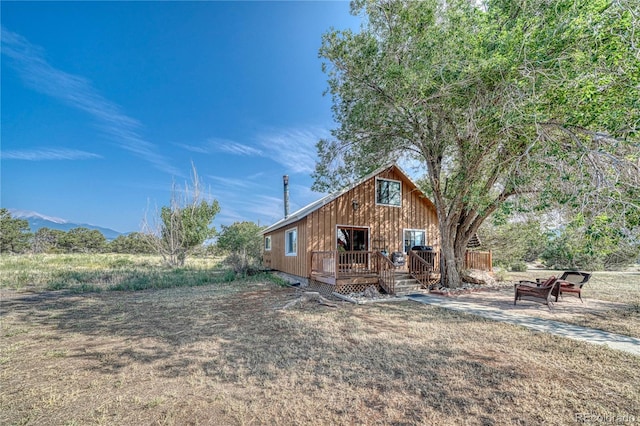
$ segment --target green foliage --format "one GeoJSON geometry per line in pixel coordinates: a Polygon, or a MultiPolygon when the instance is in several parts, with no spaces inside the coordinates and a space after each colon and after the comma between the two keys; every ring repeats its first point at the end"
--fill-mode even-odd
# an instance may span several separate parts
{"type": "Polygon", "coordinates": [[[106,244],[106,239],[100,231],[96,230],[92,230],[82,227],[78,227],[72,229],[65,233],[58,234],[60,237],[56,244],[65,252],[70,253],[99,253],[105,250],[106,244]]]}
{"type": "Polygon", "coordinates": [[[217,199],[210,202],[204,201],[198,203],[194,201],[191,205],[181,206],[174,205],[162,207],[160,214],[162,223],[160,240],[168,259],[168,263],[172,266],[183,266],[187,255],[201,245],[208,239],[213,237],[216,233],[214,228],[210,228],[211,223],[220,209],[217,199]]]}
{"type": "Polygon", "coordinates": [[[264,275],[267,280],[281,287],[287,287],[289,286],[289,282],[277,275],[272,273],[265,273],[264,275]]]}
{"type": "Polygon", "coordinates": [[[119,236],[108,244],[108,251],[115,253],[144,254],[152,254],[154,251],[152,245],[149,244],[146,236],[137,232],[133,232],[128,234],[119,236]]]}
{"type": "Polygon", "coordinates": [[[200,245],[206,240],[215,235],[215,230],[209,227],[215,216],[220,210],[217,199],[209,203],[204,200],[199,203],[184,207],[173,208],[168,206],[162,207],[161,212],[161,217],[163,225],[163,239],[167,240],[172,232],[179,232],[183,247],[186,251],[200,245]]]}
{"type": "Polygon", "coordinates": [[[60,253],[64,251],[61,244],[66,233],[60,230],[55,230],[45,227],[37,230],[33,238],[32,251],[35,253],[60,253]]]}
{"type": "Polygon", "coordinates": [[[615,219],[604,213],[588,219],[582,214],[575,215],[568,224],[561,226],[557,223],[547,224],[554,229],[544,228],[538,220],[532,219],[511,206],[496,213],[480,229],[478,234],[484,245],[492,249],[494,264],[516,272],[527,266],[523,263],[541,259],[548,266],[555,269],[564,269],[607,270],[622,269],[637,261],[640,256],[640,242],[635,231],[617,227],[615,219]]]}
{"type": "Polygon", "coordinates": [[[168,288],[186,286],[197,286],[229,282],[235,279],[234,271],[219,269],[219,263],[211,259],[191,259],[184,268],[168,268],[162,264],[162,260],[159,256],[108,254],[41,254],[37,255],[0,256],[0,287],[17,289],[27,287],[34,289],[60,290],[64,289],[77,292],[116,290],[138,290],[158,288],[168,288]]]}
{"type": "Polygon", "coordinates": [[[558,269],[611,270],[622,269],[637,261],[640,257],[640,241],[637,236],[612,225],[614,220],[605,214],[597,215],[589,224],[582,215],[578,215],[551,240],[545,250],[540,255],[546,265],[558,269]]]}
{"type": "Polygon", "coordinates": [[[30,246],[30,239],[32,235],[30,232],[28,221],[12,217],[7,208],[0,208],[0,253],[22,253],[28,250],[30,246]]]}
{"type": "Polygon", "coordinates": [[[192,186],[186,185],[182,192],[174,185],[172,190],[170,204],[161,208],[158,214],[158,223],[155,229],[151,229],[148,223],[144,226],[146,238],[149,244],[153,246],[155,251],[163,257],[168,266],[184,266],[187,256],[202,246],[205,241],[216,235],[215,228],[211,227],[211,223],[220,210],[218,201],[209,198],[203,199],[200,190],[200,182],[195,167],[193,167],[192,186]]]}
{"type": "Polygon", "coordinates": [[[512,271],[517,272],[523,272],[527,271],[527,265],[525,262],[521,261],[516,261],[511,264],[509,269],[512,271]]]}
{"type": "Polygon", "coordinates": [[[262,248],[262,237],[260,233],[263,228],[253,222],[245,221],[243,222],[236,222],[229,226],[222,226],[222,230],[217,240],[217,245],[219,249],[228,252],[225,262],[229,264],[236,273],[246,276],[249,272],[258,270],[261,258],[262,248]]]}
{"type": "Polygon", "coordinates": [[[507,272],[505,269],[501,268],[494,268],[493,274],[495,279],[499,282],[503,282],[506,280],[507,276],[507,272]]]}
{"type": "Polygon", "coordinates": [[[546,0],[488,1],[481,8],[469,0],[380,1],[360,0],[353,2],[353,14],[365,14],[366,21],[359,33],[332,30],[324,35],[320,51],[333,100],[334,117],[338,125],[331,140],[319,141],[314,189],[336,189],[386,163],[406,156],[418,159],[424,166],[428,193],[436,206],[440,227],[445,283],[456,287],[466,243],[487,218],[515,195],[530,194],[530,209],[544,209],[560,204],[567,208],[618,211],[623,217],[640,208],[635,188],[640,187],[638,128],[640,121],[640,63],[638,59],[640,3],[627,0],[616,2],[584,0],[556,3],[551,8],[546,0]]]}
{"type": "Polygon", "coordinates": [[[542,227],[539,221],[531,219],[515,221],[508,219],[512,216],[505,216],[504,210],[492,216],[491,220],[486,221],[479,230],[478,234],[484,246],[489,247],[492,251],[493,264],[499,266],[513,270],[514,265],[521,268],[523,263],[536,260],[547,246],[549,241],[549,234],[542,227]]]}
{"type": "Polygon", "coordinates": [[[35,253],[100,253],[106,251],[108,247],[106,239],[100,231],[81,227],[74,228],[66,232],[59,230],[48,229],[47,227],[38,229],[34,235],[32,243],[32,251],[35,253]]]}
{"type": "Polygon", "coordinates": [[[223,282],[227,283],[235,281],[236,277],[236,273],[232,270],[229,270],[224,272],[222,280],[223,282]]]}

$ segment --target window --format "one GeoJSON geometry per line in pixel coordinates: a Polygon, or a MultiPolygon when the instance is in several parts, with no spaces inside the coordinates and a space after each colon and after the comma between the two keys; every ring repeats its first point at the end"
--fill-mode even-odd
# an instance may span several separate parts
{"type": "Polygon", "coordinates": [[[414,246],[418,246],[418,245],[422,246],[426,245],[426,234],[425,230],[411,229],[404,229],[404,252],[408,253],[410,249],[414,246]]]}
{"type": "Polygon", "coordinates": [[[382,179],[376,179],[376,204],[382,205],[397,206],[401,206],[401,182],[392,180],[382,179]]]}
{"type": "Polygon", "coordinates": [[[266,236],[265,239],[264,250],[266,251],[270,251],[271,249],[271,236],[266,236]]]}
{"type": "Polygon", "coordinates": [[[285,232],[285,256],[297,256],[297,228],[293,228],[285,232]]]}

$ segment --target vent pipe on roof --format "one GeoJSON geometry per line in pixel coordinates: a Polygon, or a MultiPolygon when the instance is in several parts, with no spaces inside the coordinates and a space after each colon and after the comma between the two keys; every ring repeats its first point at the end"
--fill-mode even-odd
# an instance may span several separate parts
{"type": "Polygon", "coordinates": [[[284,175],[283,177],[284,189],[284,219],[287,219],[289,215],[289,179],[288,175],[284,175]]]}

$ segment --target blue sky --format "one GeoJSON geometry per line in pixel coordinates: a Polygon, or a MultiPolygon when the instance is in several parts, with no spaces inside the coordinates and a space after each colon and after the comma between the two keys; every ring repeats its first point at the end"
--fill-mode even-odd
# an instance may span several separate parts
{"type": "Polygon", "coordinates": [[[138,231],[145,214],[169,202],[172,181],[181,186],[189,180],[192,161],[210,194],[221,203],[221,211],[214,222],[218,227],[246,219],[268,225],[282,218],[282,175],[289,174],[292,212],[323,195],[309,191],[316,157],[315,143],[334,127],[330,96],[322,96],[328,84],[318,55],[322,34],[332,28],[358,30],[360,19],[350,15],[347,2],[1,2],[2,44],[1,67],[1,207],[34,211],[75,222],[95,224],[123,232],[138,231]]]}

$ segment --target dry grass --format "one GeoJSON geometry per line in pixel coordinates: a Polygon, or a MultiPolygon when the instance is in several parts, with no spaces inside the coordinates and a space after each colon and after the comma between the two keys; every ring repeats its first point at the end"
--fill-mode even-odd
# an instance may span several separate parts
{"type": "Polygon", "coordinates": [[[336,309],[310,304],[286,311],[275,310],[293,297],[295,291],[257,283],[242,286],[235,284],[136,292],[113,292],[83,295],[63,293],[22,294],[4,290],[2,297],[0,424],[60,425],[89,424],[239,424],[484,424],[572,424],[578,414],[640,420],[640,358],[598,346],[569,340],[408,302],[396,304],[356,306],[343,303],[336,309]]]}

